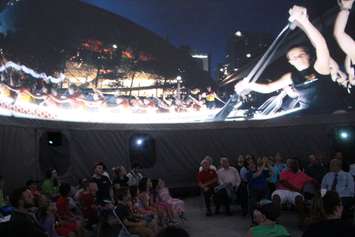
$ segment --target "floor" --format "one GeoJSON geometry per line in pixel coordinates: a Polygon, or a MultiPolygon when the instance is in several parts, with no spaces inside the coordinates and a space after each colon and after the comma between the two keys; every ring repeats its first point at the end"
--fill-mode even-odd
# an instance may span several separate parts
{"type": "MultiPolygon", "coordinates": [[[[187,220],[182,226],[190,233],[191,237],[218,237],[239,237],[246,236],[250,222],[250,218],[241,216],[239,207],[233,207],[234,216],[226,216],[222,214],[216,216],[206,217],[202,199],[202,197],[196,197],[194,198],[185,199],[186,211],[186,216],[187,220]]],[[[291,212],[283,212],[279,222],[285,226],[290,233],[292,237],[300,237],[303,233],[297,229],[297,219],[295,213],[291,212]]]]}

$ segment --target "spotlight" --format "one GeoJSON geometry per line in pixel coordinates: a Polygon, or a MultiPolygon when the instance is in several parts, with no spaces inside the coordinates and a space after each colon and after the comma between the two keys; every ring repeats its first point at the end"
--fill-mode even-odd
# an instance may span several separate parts
{"type": "Polygon", "coordinates": [[[241,31],[237,31],[236,33],[235,31],[235,35],[238,37],[241,37],[242,35],[241,31]]]}
{"type": "Polygon", "coordinates": [[[338,129],[336,133],[336,136],[339,141],[339,142],[343,142],[344,144],[344,142],[349,143],[353,142],[352,139],[353,141],[353,136],[354,132],[352,128],[340,128],[342,129],[338,129]]]}
{"type": "Polygon", "coordinates": [[[47,142],[49,146],[61,146],[62,144],[62,134],[59,132],[47,132],[47,142]]]}
{"type": "Polygon", "coordinates": [[[116,44],[112,44],[114,45],[112,46],[115,50],[116,49],[118,48],[116,44]]]}
{"type": "Polygon", "coordinates": [[[346,131],[341,131],[340,134],[340,138],[344,140],[347,140],[350,136],[350,134],[346,131]]]}
{"type": "Polygon", "coordinates": [[[354,127],[348,126],[350,127],[344,127],[336,128],[335,130],[333,144],[333,149],[334,151],[341,152],[345,158],[349,158],[350,159],[355,156],[355,127],[354,127]]]}
{"type": "Polygon", "coordinates": [[[141,146],[143,143],[143,139],[142,138],[138,138],[136,141],[136,145],[139,146],[141,146]]]}
{"type": "Polygon", "coordinates": [[[153,167],[156,161],[155,146],[155,142],[154,138],[147,134],[135,134],[130,137],[129,144],[129,155],[131,164],[138,164],[142,167],[145,168],[149,168],[153,167]]]}
{"type": "Polygon", "coordinates": [[[253,56],[249,53],[247,54],[246,55],[247,58],[251,58],[253,56]]]}

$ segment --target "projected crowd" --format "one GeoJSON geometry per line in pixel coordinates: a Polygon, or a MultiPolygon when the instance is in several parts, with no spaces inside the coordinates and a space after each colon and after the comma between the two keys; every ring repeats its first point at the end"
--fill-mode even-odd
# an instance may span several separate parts
{"type": "MultiPolygon", "coordinates": [[[[31,69],[25,67],[8,61],[2,60],[3,65],[0,69],[1,76],[0,91],[0,108],[4,114],[26,117],[43,119],[64,120],[70,120],[75,119],[72,114],[68,116],[67,111],[79,115],[83,112],[94,115],[102,116],[102,113],[114,114],[126,118],[127,114],[155,114],[178,113],[207,112],[216,108],[218,97],[211,87],[206,88],[205,92],[197,88],[186,93],[181,93],[179,98],[175,97],[176,92],[169,96],[159,97],[154,96],[146,97],[117,95],[119,93],[114,93],[106,94],[99,90],[94,88],[89,88],[79,87],[74,84],[68,86],[68,88],[59,88],[58,83],[66,79],[62,78],[50,78],[43,74],[39,74],[31,69]]],[[[84,121],[95,122],[96,117],[92,120],[88,117],[81,115],[77,120],[84,121]]],[[[111,118],[108,122],[115,122],[116,120],[111,118]]],[[[125,121],[117,117],[118,121],[124,122],[125,121]]]]}

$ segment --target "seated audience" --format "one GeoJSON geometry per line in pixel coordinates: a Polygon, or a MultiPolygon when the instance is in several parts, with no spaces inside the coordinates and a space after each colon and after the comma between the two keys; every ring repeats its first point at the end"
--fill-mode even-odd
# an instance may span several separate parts
{"type": "Polygon", "coordinates": [[[261,165],[257,167],[256,162],[252,159],[250,160],[248,165],[249,171],[246,176],[247,176],[248,184],[248,189],[249,197],[248,201],[249,207],[249,212],[252,219],[253,216],[253,212],[256,206],[257,202],[261,201],[263,199],[267,199],[268,197],[268,183],[267,179],[270,175],[271,172],[272,174],[272,168],[268,163],[268,161],[266,157],[264,160],[263,158],[261,165]],[[269,170],[266,169],[268,166],[269,170]]]}
{"type": "MultiPolygon", "coordinates": [[[[154,179],[152,180],[148,179],[148,190],[150,205],[154,208],[156,213],[158,214],[159,220],[159,224],[163,226],[165,224],[174,224],[176,223],[175,218],[177,216],[174,211],[171,205],[165,202],[163,202],[159,199],[158,188],[159,181],[158,179],[154,179]]],[[[147,178],[143,178],[142,181],[146,179],[147,178]]]]}
{"type": "Polygon", "coordinates": [[[229,216],[231,214],[230,205],[230,203],[233,197],[236,193],[241,182],[241,181],[238,170],[234,167],[230,166],[228,158],[224,157],[223,156],[220,160],[221,167],[217,172],[218,180],[219,198],[223,199],[223,203],[224,203],[226,208],[226,212],[229,216]]]}
{"type": "Polygon", "coordinates": [[[215,188],[218,184],[218,179],[216,171],[212,168],[210,167],[211,165],[209,159],[205,159],[201,162],[202,170],[198,172],[197,177],[198,184],[202,191],[204,197],[206,208],[206,216],[210,216],[212,215],[211,204],[211,199],[212,197],[214,201],[216,206],[216,212],[219,208],[220,204],[219,205],[219,200],[217,200],[215,192],[215,188]]]}
{"type": "Polygon", "coordinates": [[[351,164],[350,167],[349,173],[351,174],[354,180],[354,185],[355,183],[355,163],[353,164],[351,164]]]}
{"type": "Polygon", "coordinates": [[[163,229],[158,233],[156,237],[188,237],[190,236],[187,231],[181,228],[181,227],[170,226],[163,229]]]}
{"type": "Polygon", "coordinates": [[[288,167],[287,166],[284,162],[282,157],[281,157],[280,153],[275,154],[274,163],[272,167],[273,174],[271,178],[271,182],[275,185],[278,183],[280,176],[281,172],[285,169],[288,167]]]}
{"type": "Polygon", "coordinates": [[[254,221],[256,224],[256,226],[251,227],[247,233],[247,237],[286,237],[290,236],[290,235],[284,226],[281,225],[276,223],[277,214],[274,209],[271,201],[261,201],[257,206],[257,208],[253,211],[253,215],[254,221]]]}
{"type": "Polygon", "coordinates": [[[127,188],[128,187],[129,177],[127,176],[127,172],[125,168],[122,166],[117,167],[113,168],[113,172],[114,176],[113,183],[115,189],[123,188],[127,188]]]}
{"type": "Polygon", "coordinates": [[[85,191],[87,189],[88,183],[89,183],[87,178],[83,178],[79,180],[79,183],[77,187],[76,186],[76,191],[74,195],[74,200],[78,201],[81,193],[85,191]]]}
{"type": "Polygon", "coordinates": [[[81,222],[79,217],[74,215],[70,208],[69,197],[69,195],[71,188],[69,184],[64,183],[60,185],[59,190],[60,195],[56,201],[57,215],[59,219],[60,224],[56,228],[57,233],[62,236],[70,236],[74,235],[79,237],[83,236],[83,231],[81,228],[81,222]]]}
{"type": "Polygon", "coordinates": [[[136,209],[138,213],[142,214],[145,219],[151,221],[155,220],[157,216],[160,225],[164,225],[164,224],[169,222],[170,217],[168,211],[160,205],[161,209],[159,207],[155,206],[152,199],[150,189],[151,191],[152,185],[150,179],[146,178],[143,178],[140,182],[138,189],[139,193],[136,197],[135,200],[136,200],[135,205],[136,209]]]}
{"type": "Polygon", "coordinates": [[[350,171],[349,170],[350,165],[348,160],[346,159],[345,158],[343,154],[343,153],[338,151],[338,152],[335,153],[334,158],[335,159],[336,159],[342,162],[342,170],[346,172],[350,171]]]}
{"type": "Polygon", "coordinates": [[[248,191],[247,186],[248,182],[247,178],[247,174],[249,171],[247,167],[248,166],[247,162],[242,155],[238,159],[238,166],[236,167],[240,167],[239,171],[241,180],[241,184],[239,186],[237,194],[237,201],[240,205],[242,210],[242,215],[245,216],[247,215],[248,211],[248,191]]]}
{"type": "Polygon", "coordinates": [[[42,183],[41,189],[43,194],[44,194],[50,198],[54,198],[58,196],[59,194],[59,185],[57,172],[55,169],[51,169],[47,171],[46,174],[44,181],[42,183]]]}
{"type": "Polygon", "coordinates": [[[171,197],[169,190],[165,185],[165,182],[161,179],[158,180],[157,191],[158,199],[162,202],[168,204],[172,209],[176,215],[183,218],[184,216],[185,209],[184,206],[184,202],[183,200],[171,197]]]}
{"type": "Polygon", "coordinates": [[[150,228],[148,227],[149,223],[149,222],[136,217],[132,212],[129,206],[129,202],[130,198],[129,191],[125,188],[118,190],[115,195],[116,207],[115,211],[118,216],[123,223],[128,229],[130,233],[137,234],[140,236],[145,237],[152,237],[154,234],[150,228]]]}
{"type": "Polygon", "coordinates": [[[238,170],[239,174],[242,168],[243,166],[244,168],[245,160],[243,155],[239,155],[237,159],[237,161],[235,165],[235,168],[238,170]]]}
{"type": "Polygon", "coordinates": [[[202,161],[204,160],[208,160],[210,164],[210,168],[216,171],[217,171],[217,169],[215,165],[213,165],[213,158],[211,156],[207,155],[205,157],[201,162],[201,167],[200,165],[199,170],[200,172],[203,168],[202,165],[202,161]]]}
{"type": "Polygon", "coordinates": [[[304,185],[308,182],[314,182],[312,178],[308,176],[303,172],[299,170],[298,162],[294,159],[289,159],[287,162],[287,169],[281,172],[280,177],[279,183],[276,189],[272,194],[272,198],[273,202],[275,208],[280,212],[281,208],[281,204],[285,204],[289,203],[295,206],[299,216],[299,225],[303,225],[304,217],[304,198],[302,194],[303,189],[304,185]]]}
{"type": "Polygon", "coordinates": [[[336,192],[332,191],[328,191],[323,198],[323,208],[325,216],[325,219],[317,223],[311,224],[303,234],[303,237],[350,237],[354,236],[355,230],[353,226],[341,220],[342,212],[343,212],[343,208],[340,197],[336,192]]]}
{"type": "Polygon", "coordinates": [[[133,164],[131,171],[127,174],[128,180],[128,184],[132,197],[134,197],[137,195],[138,191],[138,187],[140,182],[143,178],[143,174],[141,172],[141,168],[139,164],[133,164]]]}
{"type": "Polygon", "coordinates": [[[4,184],[5,184],[4,180],[2,176],[0,176],[0,209],[6,205],[4,190],[4,184]]]}
{"type": "Polygon", "coordinates": [[[352,221],[354,214],[354,182],[353,178],[350,173],[342,171],[342,161],[338,159],[333,159],[330,163],[330,171],[323,177],[322,181],[321,188],[329,191],[333,191],[337,192],[341,200],[344,207],[343,218],[352,221]]]}
{"type": "Polygon", "coordinates": [[[325,219],[325,215],[323,205],[322,197],[320,192],[316,192],[311,201],[310,210],[309,209],[309,214],[305,219],[305,223],[304,221],[305,226],[307,226],[311,224],[317,223],[325,219]]]}
{"type": "Polygon", "coordinates": [[[20,188],[13,191],[10,197],[10,201],[11,205],[15,208],[11,215],[10,221],[8,225],[8,237],[17,237],[21,236],[32,237],[47,237],[47,235],[43,229],[42,229],[34,215],[28,209],[34,205],[33,195],[30,190],[24,188],[20,188]]]}
{"type": "Polygon", "coordinates": [[[36,182],[33,180],[31,179],[27,181],[25,187],[26,185],[27,189],[29,189],[34,197],[35,198],[40,196],[41,195],[36,182]]]}
{"type": "Polygon", "coordinates": [[[49,199],[46,196],[42,195],[38,197],[38,210],[36,215],[39,223],[42,229],[47,233],[48,237],[57,237],[59,236],[56,231],[55,229],[56,221],[56,216],[55,218],[56,212],[56,207],[50,203],[49,199]]]}
{"type": "Polygon", "coordinates": [[[92,227],[93,225],[97,224],[98,220],[98,209],[96,203],[96,195],[98,188],[96,183],[92,181],[90,182],[89,182],[86,188],[83,192],[81,192],[78,199],[80,204],[82,216],[86,219],[87,223],[86,223],[88,227],[92,227]]]}
{"type": "Polygon", "coordinates": [[[4,189],[5,185],[5,181],[3,177],[1,175],[0,178],[0,219],[1,217],[5,217],[9,215],[10,215],[14,208],[10,205],[8,201],[8,197],[5,195],[5,191],[4,189]]]}

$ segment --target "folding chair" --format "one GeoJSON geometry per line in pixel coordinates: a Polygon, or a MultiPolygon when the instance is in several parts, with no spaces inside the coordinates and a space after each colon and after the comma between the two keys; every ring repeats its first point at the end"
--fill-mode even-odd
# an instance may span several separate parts
{"type": "Polygon", "coordinates": [[[114,208],[113,210],[113,214],[120,224],[122,228],[121,229],[118,235],[118,237],[139,237],[139,235],[131,234],[128,230],[126,226],[116,212],[117,208],[114,208]]]}

